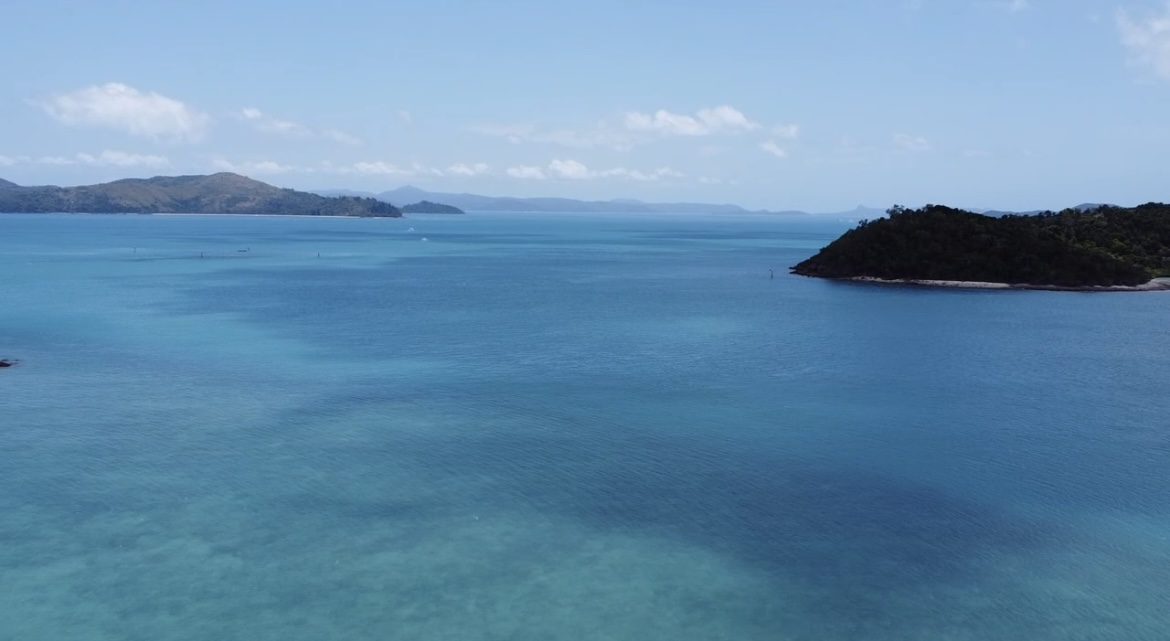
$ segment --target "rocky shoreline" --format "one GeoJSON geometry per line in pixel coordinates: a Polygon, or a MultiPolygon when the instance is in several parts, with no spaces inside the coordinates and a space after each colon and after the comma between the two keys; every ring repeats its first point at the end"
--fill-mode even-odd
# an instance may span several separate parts
{"type": "Polygon", "coordinates": [[[860,276],[836,280],[889,285],[946,288],[992,290],[1032,290],[1082,292],[1137,292],[1170,291],[1170,278],[1156,278],[1144,284],[1132,286],[1086,286],[1078,287],[1036,284],[1020,284],[989,282],[916,279],[884,279],[873,277],[860,276]]]}

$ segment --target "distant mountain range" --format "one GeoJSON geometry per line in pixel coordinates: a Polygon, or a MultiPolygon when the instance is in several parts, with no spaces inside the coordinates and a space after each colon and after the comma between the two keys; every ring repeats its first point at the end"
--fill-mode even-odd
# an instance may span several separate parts
{"type": "MultiPolygon", "coordinates": [[[[567,213],[763,214],[787,216],[808,216],[808,212],[793,210],[776,211],[750,210],[737,205],[681,202],[653,203],[632,199],[593,200],[547,197],[496,197],[465,193],[430,192],[410,185],[379,193],[347,190],[319,190],[313,193],[278,187],[229,172],[208,175],[161,176],[145,179],[125,179],[101,184],[72,187],[44,186],[22,186],[0,178],[0,212],[11,213],[206,213],[371,216],[396,217],[403,213],[460,214],[465,211],[498,212],[567,213]]],[[[860,206],[852,210],[818,215],[857,220],[885,217],[885,209],[860,206]]],[[[994,217],[1011,214],[1033,215],[1040,212],[1014,212],[991,210],[973,210],[994,217]]],[[[1083,204],[1073,208],[1083,211],[1098,208],[1099,204],[1083,204]]]]}
{"type": "MultiPolygon", "coordinates": [[[[423,201],[437,201],[468,211],[544,212],[551,213],[676,213],[739,214],[808,215],[807,212],[791,210],[781,211],[750,210],[737,205],[678,202],[672,203],[652,203],[631,199],[621,199],[594,201],[547,197],[528,198],[512,197],[496,197],[465,193],[430,192],[413,186],[404,187],[379,193],[344,190],[320,190],[315,193],[331,196],[351,196],[372,197],[387,202],[397,203],[423,201]]],[[[885,210],[862,207],[838,215],[853,218],[865,218],[883,215],[885,210]]]]}
{"type": "Polygon", "coordinates": [[[0,212],[15,213],[63,212],[68,213],[180,213],[323,215],[345,216],[396,217],[403,215],[399,209],[381,200],[351,196],[327,197],[312,193],[280,188],[236,174],[224,172],[211,175],[163,176],[146,179],[125,179],[102,184],[72,187],[42,186],[22,186],[0,179],[0,212]]]}

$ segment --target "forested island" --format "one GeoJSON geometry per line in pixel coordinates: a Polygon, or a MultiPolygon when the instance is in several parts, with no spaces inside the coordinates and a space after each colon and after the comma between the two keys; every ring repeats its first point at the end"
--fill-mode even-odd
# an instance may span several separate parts
{"type": "Polygon", "coordinates": [[[391,204],[372,198],[342,196],[330,197],[277,187],[233,173],[224,172],[210,175],[162,176],[145,179],[124,179],[102,184],[72,187],[42,186],[21,186],[0,179],[0,213],[181,213],[385,217],[400,217],[402,212],[391,204]]]}
{"type": "Polygon", "coordinates": [[[1104,206],[1027,215],[989,216],[932,204],[919,209],[893,207],[886,218],[863,221],[812,257],[791,268],[794,274],[824,278],[908,282],[927,284],[997,283],[1023,287],[1086,289],[1109,287],[1166,288],[1166,282],[1153,280],[1170,277],[1170,205],[1151,203],[1131,208],[1104,206]]]}
{"type": "Polygon", "coordinates": [[[464,214],[464,211],[456,207],[426,200],[421,201],[413,204],[406,205],[401,208],[404,213],[446,214],[464,214]]]}

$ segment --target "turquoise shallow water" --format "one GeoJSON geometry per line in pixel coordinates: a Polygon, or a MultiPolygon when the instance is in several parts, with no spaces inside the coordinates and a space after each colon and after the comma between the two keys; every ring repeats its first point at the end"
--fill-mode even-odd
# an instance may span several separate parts
{"type": "Polygon", "coordinates": [[[129,216],[0,216],[0,356],[24,359],[0,378],[0,640],[597,639],[988,641],[1165,640],[1170,623],[1170,295],[943,291],[851,285],[791,277],[785,270],[845,229],[845,223],[766,218],[530,216],[496,214],[383,220],[129,216]]]}

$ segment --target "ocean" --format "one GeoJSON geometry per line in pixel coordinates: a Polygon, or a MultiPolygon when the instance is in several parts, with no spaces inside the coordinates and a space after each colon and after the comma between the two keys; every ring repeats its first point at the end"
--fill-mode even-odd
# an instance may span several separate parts
{"type": "Polygon", "coordinates": [[[382,219],[275,217],[0,215],[0,357],[22,360],[0,377],[0,640],[384,640],[1163,641],[1170,634],[1170,294],[942,290],[840,283],[791,276],[786,270],[850,227],[849,221],[765,216],[490,214],[382,219]]]}

